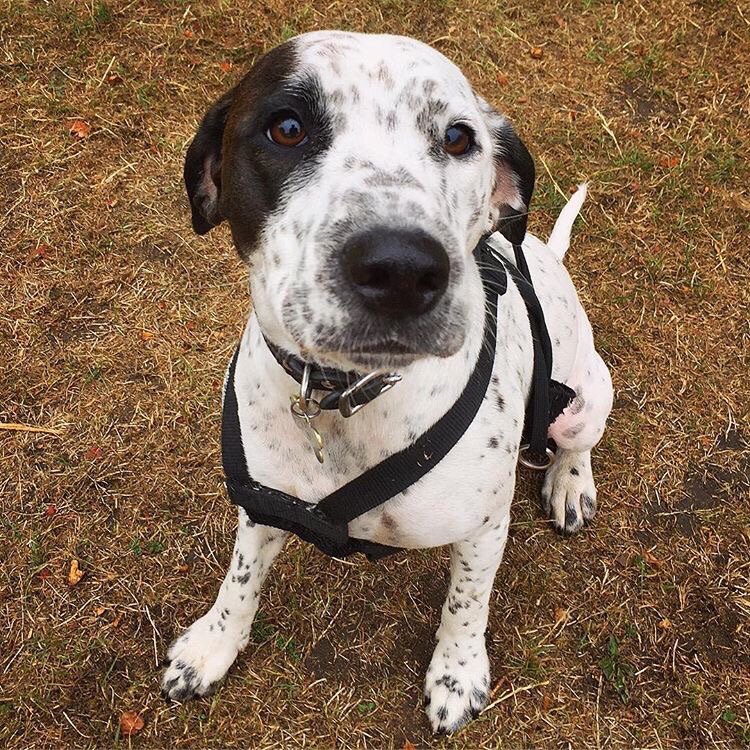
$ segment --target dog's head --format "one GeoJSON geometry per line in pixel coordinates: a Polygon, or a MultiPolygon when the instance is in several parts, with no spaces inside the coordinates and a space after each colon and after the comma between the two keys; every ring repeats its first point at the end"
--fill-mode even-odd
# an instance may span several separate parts
{"type": "Polygon", "coordinates": [[[498,228],[512,241],[522,241],[534,182],[534,161],[508,122],[477,95],[459,69],[431,47],[409,38],[325,31],[297,36],[263,56],[243,79],[208,111],[186,156],[185,177],[195,231],[202,235],[226,218],[239,252],[248,265],[255,312],[267,337],[282,348],[323,365],[364,370],[400,367],[425,356],[449,357],[461,348],[470,325],[484,325],[484,296],[472,251],[483,234],[498,228]]]}

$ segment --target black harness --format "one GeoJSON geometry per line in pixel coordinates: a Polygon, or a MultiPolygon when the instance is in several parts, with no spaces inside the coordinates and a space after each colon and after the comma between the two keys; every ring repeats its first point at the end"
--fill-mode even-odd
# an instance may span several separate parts
{"type": "MultiPolygon", "coordinates": [[[[487,302],[483,344],[475,367],[460,397],[446,413],[411,445],[389,457],[314,504],[261,484],[249,476],[243,447],[234,379],[239,349],[235,351],[227,374],[222,419],[222,457],[229,499],[244,509],[250,519],[256,523],[290,531],[330,556],[342,558],[362,551],[371,561],[398,552],[398,548],[350,537],[347,525],[354,519],[391,499],[425,475],[447,454],[469,427],[481,406],[493,371],[496,347],[498,298],[506,293],[509,274],[522,296],[529,316],[534,348],[534,362],[531,394],[526,411],[522,452],[525,464],[543,469],[549,464],[548,427],[567,406],[575,395],[569,387],[551,380],[552,351],[541,306],[535,294],[521,246],[513,245],[517,265],[504,261],[484,239],[475,249],[487,302]]],[[[352,384],[365,380],[359,374],[317,369],[309,373],[312,389],[329,391],[320,401],[320,408],[356,411],[384,391],[384,382],[373,377],[357,390],[352,384]]],[[[283,352],[269,343],[269,347],[285,370],[300,383],[305,366],[302,360],[283,352]]]]}

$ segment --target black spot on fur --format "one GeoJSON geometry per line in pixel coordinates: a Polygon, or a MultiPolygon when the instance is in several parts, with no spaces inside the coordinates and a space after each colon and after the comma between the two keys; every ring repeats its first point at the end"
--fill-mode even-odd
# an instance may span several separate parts
{"type": "Polygon", "coordinates": [[[569,438],[573,438],[577,436],[584,428],[584,423],[580,423],[570,428],[566,429],[563,433],[564,437],[569,438]]]}
{"type": "Polygon", "coordinates": [[[567,531],[575,530],[580,525],[580,519],[576,508],[571,504],[566,504],[565,513],[565,526],[567,531]]]}
{"type": "Polygon", "coordinates": [[[389,513],[384,512],[381,517],[381,521],[384,527],[391,531],[395,530],[397,528],[397,524],[393,517],[389,513]]]}
{"type": "Polygon", "coordinates": [[[596,503],[594,499],[587,494],[581,494],[580,500],[584,516],[589,519],[592,518],[596,511],[596,503]]]}

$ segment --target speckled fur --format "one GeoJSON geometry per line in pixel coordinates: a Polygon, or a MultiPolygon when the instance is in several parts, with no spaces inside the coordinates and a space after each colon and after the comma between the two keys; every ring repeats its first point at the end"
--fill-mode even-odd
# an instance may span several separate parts
{"type": "MultiPolygon", "coordinates": [[[[257,247],[238,249],[249,262],[254,309],[242,339],[235,384],[248,469],[255,479],[313,503],[392,453],[410,444],[455,402],[471,374],[483,341],[484,301],[478,270],[471,252],[481,235],[496,223],[499,201],[524,208],[513,189],[513,175],[497,173],[492,158],[491,130],[504,120],[476,96],[459,70],[437,52],[414,40],[317,31],[296,40],[302,66],[316,75],[333,116],[333,144],[304,184],[295,181],[266,222],[257,247]],[[328,365],[361,368],[362,360],[345,331],[353,325],[345,291],[334,269],[334,257],[347,231],[373,221],[390,226],[417,226],[442,240],[451,256],[451,280],[441,308],[418,335],[431,337],[436,351],[403,362],[384,355],[375,365],[385,370],[397,365],[403,381],[348,421],[329,411],[316,424],[326,440],[326,461],[319,466],[289,414],[289,399],[299,386],[281,370],[262,340],[262,332],[280,346],[328,365]],[[440,133],[458,114],[473,123],[481,151],[471,162],[457,163],[439,149],[440,133]]],[[[475,420],[445,459],[413,486],[350,524],[350,535],[408,549],[451,544],[451,579],[425,684],[427,714],[435,732],[453,732],[477,714],[487,702],[491,677],[484,639],[493,580],[506,542],[518,451],[532,368],[532,345],[527,313],[513,283],[499,302],[497,351],[491,384],[475,420]]],[[[589,452],[601,436],[612,399],[610,376],[594,349],[591,329],[559,254],[528,234],[524,246],[540,301],[545,310],[555,356],[553,376],[574,386],[578,397],[550,430],[562,451],[547,475],[542,496],[555,527],[572,533],[592,518],[597,505],[589,452]]],[[[263,579],[284,542],[284,533],[252,524],[241,509],[232,563],[213,607],[172,644],[162,685],[166,696],[180,701],[213,691],[247,640],[263,579]]],[[[499,252],[509,253],[509,244],[498,233],[492,236],[499,252]]],[[[567,237],[574,217],[556,235],[567,237]]]]}

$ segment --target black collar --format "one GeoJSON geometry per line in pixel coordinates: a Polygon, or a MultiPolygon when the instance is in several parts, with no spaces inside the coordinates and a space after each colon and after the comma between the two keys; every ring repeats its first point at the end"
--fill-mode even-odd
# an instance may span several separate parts
{"type": "Polygon", "coordinates": [[[315,390],[328,392],[319,401],[320,408],[324,410],[338,409],[343,417],[350,417],[363,407],[394,386],[402,377],[396,373],[372,373],[365,375],[352,371],[346,372],[332,368],[322,368],[316,364],[307,362],[293,354],[282,349],[264,337],[265,342],[276,360],[283,369],[302,386],[307,382],[308,393],[302,395],[309,396],[309,391],[315,390]]]}

